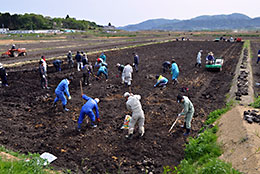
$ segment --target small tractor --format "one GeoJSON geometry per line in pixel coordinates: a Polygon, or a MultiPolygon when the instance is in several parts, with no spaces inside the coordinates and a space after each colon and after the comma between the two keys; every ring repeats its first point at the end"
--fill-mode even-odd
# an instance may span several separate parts
{"type": "Polygon", "coordinates": [[[27,54],[27,52],[25,48],[19,48],[17,49],[10,49],[7,51],[3,53],[2,52],[2,57],[11,57],[26,56],[27,54]]]}
{"type": "Polygon", "coordinates": [[[222,71],[223,63],[224,63],[224,59],[221,57],[217,58],[215,58],[215,61],[211,64],[206,64],[206,66],[205,66],[207,70],[209,70],[222,71]]]}

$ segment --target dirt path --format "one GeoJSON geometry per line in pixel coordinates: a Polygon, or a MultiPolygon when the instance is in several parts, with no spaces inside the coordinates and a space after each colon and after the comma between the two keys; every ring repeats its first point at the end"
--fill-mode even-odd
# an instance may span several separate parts
{"type": "Polygon", "coordinates": [[[250,174],[260,174],[260,125],[255,123],[249,125],[243,118],[243,112],[252,109],[247,106],[254,101],[254,92],[253,88],[254,84],[253,76],[252,61],[249,51],[248,55],[244,49],[242,53],[238,65],[237,63],[236,74],[235,74],[230,92],[230,96],[229,100],[232,100],[236,98],[236,94],[238,90],[238,79],[241,75],[241,71],[245,71],[249,72],[247,77],[248,83],[248,95],[242,95],[241,98],[240,105],[238,105],[228,112],[221,117],[219,121],[218,142],[222,145],[224,152],[220,158],[228,162],[232,163],[233,167],[238,170],[245,173],[250,174]]]}
{"type": "Polygon", "coordinates": [[[251,124],[248,124],[247,121],[243,120],[243,112],[253,108],[241,106],[237,106],[222,116],[219,121],[218,142],[222,144],[224,152],[220,158],[228,162],[232,163],[232,166],[236,169],[247,174],[260,174],[260,125],[255,123],[251,124]]]}

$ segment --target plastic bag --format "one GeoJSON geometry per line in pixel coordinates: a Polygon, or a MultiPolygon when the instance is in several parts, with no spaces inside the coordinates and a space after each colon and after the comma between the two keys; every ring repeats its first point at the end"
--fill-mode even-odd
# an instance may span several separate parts
{"type": "Polygon", "coordinates": [[[129,123],[131,119],[131,116],[130,115],[126,115],[125,117],[123,127],[122,125],[121,129],[129,129],[129,123]]]}

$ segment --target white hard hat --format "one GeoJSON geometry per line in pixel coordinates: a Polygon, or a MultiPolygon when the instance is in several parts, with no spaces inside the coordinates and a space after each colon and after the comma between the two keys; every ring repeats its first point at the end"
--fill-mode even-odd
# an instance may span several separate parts
{"type": "Polygon", "coordinates": [[[123,96],[125,97],[129,97],[130,95],[130,93],[129,92],[125,92],[123,96]]]}
{"type": "Polygon", "coordinates": [[[4,67],[3,66],[2,62],[1,64],[0,62],[0,68],[4,67]]]}
{"type": "Polygon", "coordinates": [[[100,100],[99,99],[99,98],[96,98],[94,99],[98,104],[100,100]]]}
{"type": "Polygon", "coordinates": [[[115,65],[118,67],[121,65],[118,63],[115,65]]]}

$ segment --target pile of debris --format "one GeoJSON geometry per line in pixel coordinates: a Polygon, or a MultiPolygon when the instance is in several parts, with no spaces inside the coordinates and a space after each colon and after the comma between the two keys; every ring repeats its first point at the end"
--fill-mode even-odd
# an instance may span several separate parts
{"type": "Polygon", "coordinates": [[[252,124],[254,122],[260,124],[260,114],[257,114],[260,112],[256,110],[247,110],[249,111],[244,111],[244,121],[245,119],[248,123],[252,124]]]}
{"type": "Polygon", "coordinates": [[[235,93],[236,95],[236,100],[241,100],[242,95],[248,95],[248,78],[249,72],[246,70],[245,70],[247,66],[248,60],[247,62],[248,54],[248,50],[246,49],[245,48],[244,53],[241,65],[240,66],[241,70],[239,75],[237,79],[238,79],[237,88],[237,92],[235,93]]]}

